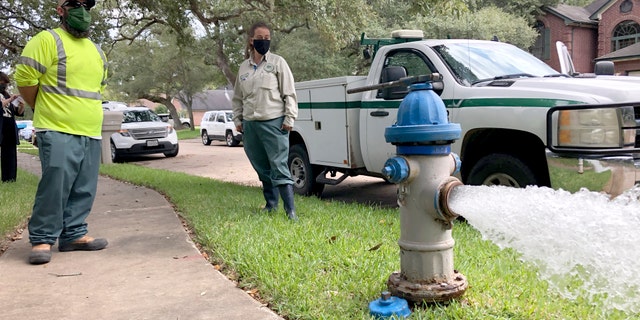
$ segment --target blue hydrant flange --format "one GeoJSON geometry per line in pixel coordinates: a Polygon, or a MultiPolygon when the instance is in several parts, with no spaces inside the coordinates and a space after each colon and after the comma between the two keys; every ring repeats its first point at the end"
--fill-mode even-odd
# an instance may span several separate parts
{"type": "MultiPolygon", "coordinates": [[[[411,85],[409,94],[404,98],[398,109],[397,123],[389,127],[385,128],[385,136],[386,142],[405,147],[404,149],[410,153],[414,147],[421,147],[425,145],[448,145],[461,137],[461,128],[459,124],[455,123],[449,123],[446,108],[440,97],[433,91],[433,87],[431,83],[420,83],[411,85]]],[[[443,150],[435,149],[436,154],[442,154],[443,150]]]]}
{"type": "Polygon", "coordinates": [[[378,319],[385,319],[394,316],[401,318],[405,318],[410,316],[411,312],[409,308],[408,303],[405,299],[393,296],[387,291],[382,293],[380,298],[369,303],[370,316],[371,315],[378,319]]]}

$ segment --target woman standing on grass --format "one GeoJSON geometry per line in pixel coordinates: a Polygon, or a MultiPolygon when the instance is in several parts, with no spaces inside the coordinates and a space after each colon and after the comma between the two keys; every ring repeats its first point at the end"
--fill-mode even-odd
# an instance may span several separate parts
{"type": "Polygon", "coordinates": [[[294,203],[293,182],[288,164],[289,133],[292,129],[298,110],[293,76],[287,62],[280,56],[269,52],[271,35],[269,27],[263,22],[257,22],[250,28],[247,41],[246,59],[240,66],[234,89],[234,96],[232,101],[234,122],[237,130],[243,133],[243,143],[245,152],[261,182],[266,203],[263,211],[270,212],[277,209],[279,196],[283,199],[285,210],[289,219],[297,220],[294,203]]]}
{"type": "Polygon", "coordinates": [[[18,101],[19,95],[13,95],[9,94],[7,89],[10,83],[8,75],[0,71],[0,95],[2,95],[2,118],[0,122],[0,152],[1,182],[12,182],[16,180],[17,174],[17,145],[20,144],[18,134],[18,130],[16,124],[15,116],[23,116],[24,112],[24,103],[21,98],[18,101]]]}

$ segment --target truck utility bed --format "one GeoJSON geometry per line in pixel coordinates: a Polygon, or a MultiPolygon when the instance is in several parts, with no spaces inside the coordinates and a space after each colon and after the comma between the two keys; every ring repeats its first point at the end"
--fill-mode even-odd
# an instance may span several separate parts
{"type": "Polygon", "coordinates": [[[296,130],[305,132],[304,136],[310,138],[306,145],[314,147],[308,149],[308,155],[311,163],[320,164],[334,167],[351,168],[365,167],[360,153],[359,130],[359,109],[361,105],[362,93],[347,94],[347,90],[365,85],[367,77],[361,76],[344,76],[296,83],[296,88],[299,110],[299,114],[296,123],[296,130]],[[330,146],[331,152],[323,152],[328,146],[330,146]]]}

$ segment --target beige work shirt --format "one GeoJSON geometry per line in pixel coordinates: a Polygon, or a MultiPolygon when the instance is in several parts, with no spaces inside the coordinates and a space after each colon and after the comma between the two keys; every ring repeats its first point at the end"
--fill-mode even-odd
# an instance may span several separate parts
{"type": "Polygon", "coordinates": [[[293,76],[287,63],[281,56],[267,52],[260,63],[256,65],[251,57],[244,61],[240,66],[234,89],[234,96],[232,101],[234,125],[239,126],[243,120],[256,121],[265,121],[284,116],[284,125],[293,126],[298,113],[298,108],[293,76]]]}

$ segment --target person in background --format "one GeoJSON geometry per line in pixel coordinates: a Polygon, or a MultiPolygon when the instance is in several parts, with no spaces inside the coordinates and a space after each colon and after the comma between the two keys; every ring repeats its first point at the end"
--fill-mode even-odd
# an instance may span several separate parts
{"type": "Polygon", "coordinates": [[[51,261],[51,246],[57,241],[59,252],[78,250],[103,250],[108,244],[107,240],[88,236],[86,219],[92,208],[96,193],[101,155],[101,134],[103,115],[101,103],[107,75],[107,64],[105,56],[101,49],[89,39],[91,20],[90,10],[95,4],[95,0],[58,0],[56,11],[61,19],[61,27],[40,32],[26,44],[16,68],[15,79],[22,97],[34,111],[33,123],[38,143],[42,172],[35,198],[32,214],[28,224],[29,238],[32,247],[29,257],[30,264],[43,264],[51,261]]]}
{"type": "Polygon", "coordinates": [[[245,153],[260,179],[266,204],[263,210],[269,212],[277,209],[280,195],[284,203],[285,212],[290,220],[297,220],[294,203],[293,182],[288,165],[289,133],[293,127],[298,111],[293,75],[286,61],[282,57],[269,52],[271,35],[270,28],[263,22],[257,22],[249,30],[245,55],[246,60],[240,65],[234,88],[234,95],[232,102],[234,121],[237,130],[243,133],[243,142],[245,153]]]}
{"type": "Polygon", "coordinates": [[[16,180],[17,174],[17,148],[16,146],[20,144],[18,134],[18,130],[16,124],[15,116],[23,116],[24,112],[24,102],[19,97],[19,95],[13,95],[9,94],[7,89],[10,84],[10,80],[7,74],[0,72],[0,95],[2,95],[2,118],[0,121],[0,144],[1,182],[12,182],[16,180]]]}

